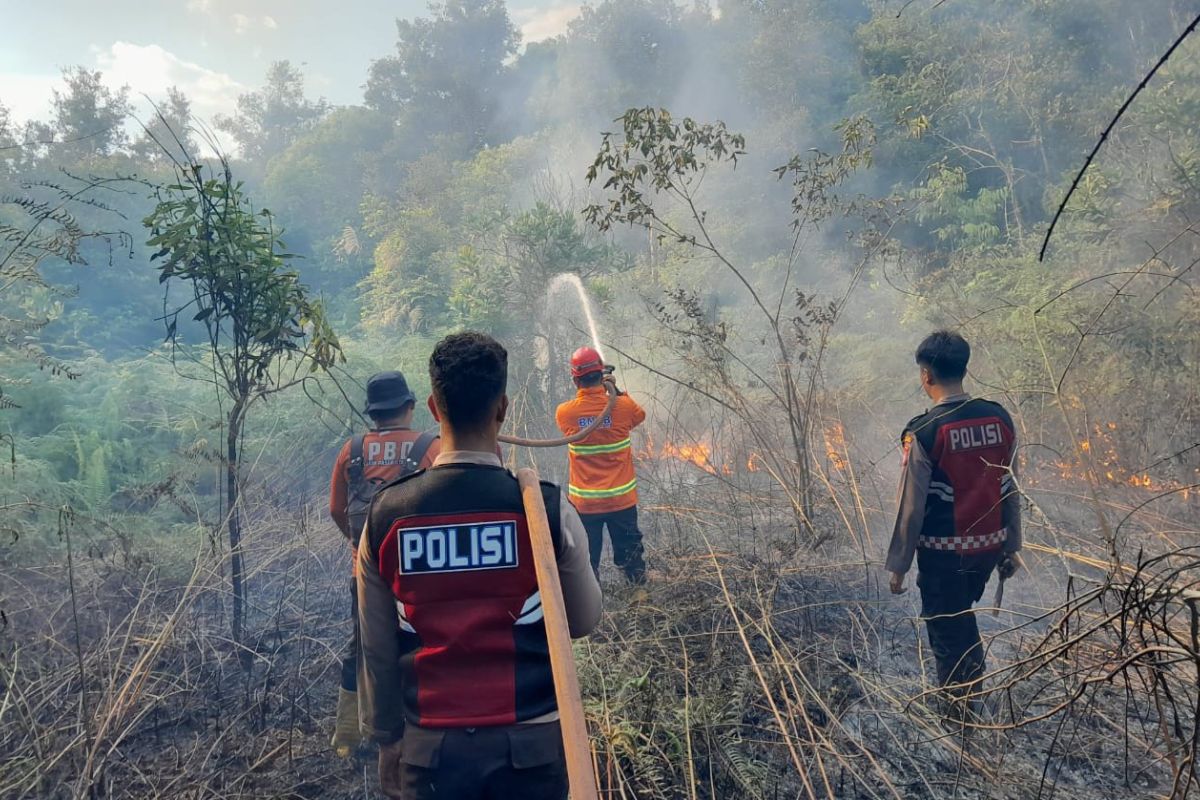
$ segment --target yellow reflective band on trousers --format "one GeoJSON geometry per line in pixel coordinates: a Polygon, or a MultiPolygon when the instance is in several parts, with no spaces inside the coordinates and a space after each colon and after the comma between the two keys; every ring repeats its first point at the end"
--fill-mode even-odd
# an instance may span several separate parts
{"type": "Polygon", "coordinates": [[[589,445],[581,444],[570,444],[568,448],[570,452],[576,455],[587,455],[608,454],[622,451],[631,448],[631,441],[628,437],[620,441],[608,444],[589,445]]]}
{"type": "Polygon", "coordinates": [[[637,478],[621,486],[610,489],[586,489],[578,487],[574,485],[569,485],[569,495],[584,498],[611,498],[626,494],[636,489],[637,485],[637,478]]]}

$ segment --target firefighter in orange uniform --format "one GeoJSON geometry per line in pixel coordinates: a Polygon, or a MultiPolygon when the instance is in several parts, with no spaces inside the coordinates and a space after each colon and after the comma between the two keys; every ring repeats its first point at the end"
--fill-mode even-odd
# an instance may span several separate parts
{"type": "MultiPolygon", "coordinates": [[[[631,583],[640,584],[645,581],[642,535],[638,526],[637,501],[637,480],[632,461],[631,431],[645,420],[645,412],[631,397],[621,392],[611,412],[584,441],[569,446],[569,497],[579,512],[588,535],[591,566],[598,576],[603,543],[603,531],[607,527],[613,550],[614,561],[631,583]]],[[[569,436],[585,428],[604,411],[608,398],[604,382],[611,379],[598,351],[590,347],[582,347],[571,357],[571,373],[578,392],[574,399],[563,403],[557,408],[556,421],[563,434],[569,436]]]]}

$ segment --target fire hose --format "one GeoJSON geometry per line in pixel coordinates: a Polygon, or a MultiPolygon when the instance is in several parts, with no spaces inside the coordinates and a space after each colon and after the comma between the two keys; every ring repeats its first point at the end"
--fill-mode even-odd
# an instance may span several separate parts
{"type": "MultiPolygon", "coordinates": [[[[557,568],[556,557],[538,475],[535,470],[527,468],[519,471],[518,476],[527,519],[542,607],[562,733],[570,793],[573,800],[599,800],[586,721],[557,568]]],[[[563,446],[584,440],[610,415],[620,394],[609,367],[603,380],[608,396],[604,410],[576,434],[553,439],[534,439],[505,435],[498,437],[501,442],[524,447],[543,448],[563,446]]]]}
{"type": "MultiPolygon", "coordinates": [[[[598,800],[598,793],[586,720],[571,642],[553,542],[539,478],[535,470],[526,468],[519,471],[518,475],[533,553],[533,560],[538,583],[557,702],[570,790],[571,800],[598,800]]],[[[610,405],[617,395],[610,391],[610,405]]]]}
{"type": "Polygon", "coordinates": [[[604,385],[608,393],[607,403],[603,411],[599,414],[584,428],[572,435],[553,439],[532,439],[502,434],[498,437],[500,442],[524,447],[539,448],[558,447],[575,443],[584,440],[597,428],[602,424],[604,420],[612,411],[620,393],[609,369],[606,373],[604,380],[604,385]]]}

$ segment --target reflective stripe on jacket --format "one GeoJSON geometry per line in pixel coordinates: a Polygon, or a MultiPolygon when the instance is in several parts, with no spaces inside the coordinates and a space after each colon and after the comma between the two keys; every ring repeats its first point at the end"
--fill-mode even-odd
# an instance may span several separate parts
{"type": "MultiPolygon", "coordinates": [[[[630,432],[645,420],[645,412],[629,395],[620,395],[610,413],[584,441],[568,446],[570,473],[568,491],[571,501],[582,514],[599,514],[623,510],[637,505],[637,480],[633,465],[630,432]]],[[[560,405],[556,412],[557,425],[564,435],[573,435],[589,425],[606,408],[608,397],[603,386],[579,389],[575,398],[560,405]]]]}

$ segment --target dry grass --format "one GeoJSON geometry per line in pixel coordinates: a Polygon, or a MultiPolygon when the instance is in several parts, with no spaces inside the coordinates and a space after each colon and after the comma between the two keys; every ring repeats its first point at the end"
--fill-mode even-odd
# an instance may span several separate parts
{"type": "MultiPolygon", "coordinates": [[[[1098,537],[1082,526],[1076,504],[1048,482],[1031,491],[1029,574],[1009,587],[1008,610],[981,616],[991,664],[982,719],[949,729],[932,710],[915,597],[892,598],[881,585],[877,556],[890,507],[882,489],[888,478],[842,440],[814,473],[826,495],[815,510],[820,542],[798,540],[789,509],[768,473],[707,469],[675,459],[647,459],[642,470],[652,571],[649,598],[640,603],[611,575],[603,628],[577,647],[603,797],[633,800],[712,798],[1182,798],[1196,791],[1198,651],[1196,640],[1200,553],[1178,544],[1187,535],[1188,506],[1143,513],[1127,541],[1154,553],[1111,571],[1098,537]],[[1171,545],[1154,531],[1176,530],[1171,545]]],[[[0,570],[0,596],[7,619],[0,670],[0,793],[1,797],[348,798],[376,796],[370,760],[337,761],[326,746],[346,634],[346,553],[319,506],[278,501],[248,514],[252,669],[244,673],[228,633],[227,578],[206,534],[159,550],[151,568],[95,533],[63,563],[0,570]]],[[[64,518],[62,536],[82,540],[85,521],[64,518]]],[[[1124,514],[1140,501],[1112,494],[1110,511],[1124,514]]]]}

